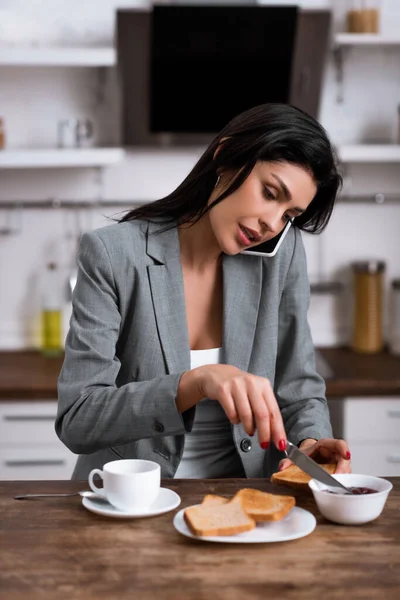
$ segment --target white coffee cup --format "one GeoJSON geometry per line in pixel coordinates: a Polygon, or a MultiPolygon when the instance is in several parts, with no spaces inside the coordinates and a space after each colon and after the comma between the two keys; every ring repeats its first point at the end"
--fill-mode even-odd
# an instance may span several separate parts
{"type": "Polygon", "coordinates": [[[135,511],[148,509],[156,499],[160,489],[161,477],[160,464],[149,460],[133,459],[122,459],[106,463],[103,467],[103,470],[97,469],[93,469],[89,474],[88,480],[90,487],[95,493],[104,497],[116,508],[122,511],[135,511]],[[94,483],[93,479],[96,474],[102,478],[103,482],[103,488],[98,488],[94,483]]]}

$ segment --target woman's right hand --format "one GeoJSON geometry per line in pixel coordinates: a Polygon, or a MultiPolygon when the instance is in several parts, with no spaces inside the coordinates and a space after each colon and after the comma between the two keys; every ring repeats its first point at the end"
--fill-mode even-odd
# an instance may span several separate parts
{"type": "Polygon", "coordinates": [[[271,439],[282,452],[286,447],[286,435],[280,410],[271,385],[268,379],[245,372],[231,365],[216,365],[212,364],[198,367],[192,371],[196,379],[198,391],[202,398],[206,397],[217,400],[224,410],[229,420],[233,424],[241,423],[245,431],[252,437],[257,429],[260,444],[262,448],[267,449],[271,439]]]}

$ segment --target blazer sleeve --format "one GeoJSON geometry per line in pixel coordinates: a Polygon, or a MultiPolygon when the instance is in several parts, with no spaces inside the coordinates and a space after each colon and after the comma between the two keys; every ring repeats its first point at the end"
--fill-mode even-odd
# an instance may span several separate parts
{"type": "Polygon", "coordinates": [[[148,381],[133,382],[117,387],[116,382],[121,363],[115,353],[121,322],[117,292],[110,260],[107,250],[101,238],[94,232],[83,234],[78,254],[78,275],[73,297],[73,312],[66,341],[65,356],[58,382],[58,410],[55,425],[56,433],[66,446],[76,453],[90,453],[115,445],[120,445],[144,438],[186,433],[184,419],[176,407],[176,397],[181,373],[165,375],[148,381]]]}
{"type": "Polygon", "coordinates": [[[305,438],[319,439],[332,436],[328,405],[325,395],[325,381],[317,372],[315,366],[315,352],[307,317],[310,298],[310,289],[308,277],[305,251],[300,231],[296,228],[293,254],[286,278],[279,309],[278,346],[275,376],[275,392],[280,408],[288,438],[293,444],[298,444],[305,438]]]}

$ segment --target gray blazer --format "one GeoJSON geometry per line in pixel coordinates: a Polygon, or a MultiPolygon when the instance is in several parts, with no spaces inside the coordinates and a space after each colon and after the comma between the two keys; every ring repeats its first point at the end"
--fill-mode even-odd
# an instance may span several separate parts
{"type": "MultiPolygon", "coordinates": [[[[196,407],[180,414],[175,403],[180,376],[190,368],[190,351],[185,310],[184,290],[177,228],[161,233],[162,225],[138,220],[104,227],[83,235],[78,254],[78,277],[73,296],[73,311],[66,343],[64,363],[58,380],[58,412],[55,426],[58,436],[72,452],[79,454],[73,478],[86,479],[91,469],[118,458],[144,458],[156,461],[161,465],[162,477],[173,477],[181,459],[186,433],[191,431],[196,407]]],[[[246,371],[268,378],[273,386],[283,418],[288,439],[297,444],[304,438],[332,437],[323,379],[316,373],[314,350],[307,320],[309,293],[305,254],[300,231],[292,227],[275,257],[223,256],[223,343],[225,362],[246,371]]],[[[248,438],[241,425],[233,425],[233,439],[247,477],[270,476],[283,456],[272,444],[267,452],[261,449],[256,436],[248,438]]]]}

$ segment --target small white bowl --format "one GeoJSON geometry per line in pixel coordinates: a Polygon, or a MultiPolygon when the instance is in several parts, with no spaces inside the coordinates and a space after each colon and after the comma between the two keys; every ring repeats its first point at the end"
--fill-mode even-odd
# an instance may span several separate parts
{"type": "Polygon", "coordinates": [[[345,495],[326,492],[327,487],[323,484],[313,479],[308,483],[320,512],[324,517],[333,522],[348,525],[357,525],[366,523],[375,519],[381,514],[387,499],[389,493],[393,486],[389,481],[383,478],[374,476],[358,474],[334,474],[333,477],[347,487],[364,487],[376,490],[378,492],[362,495],[345,495]]]}

